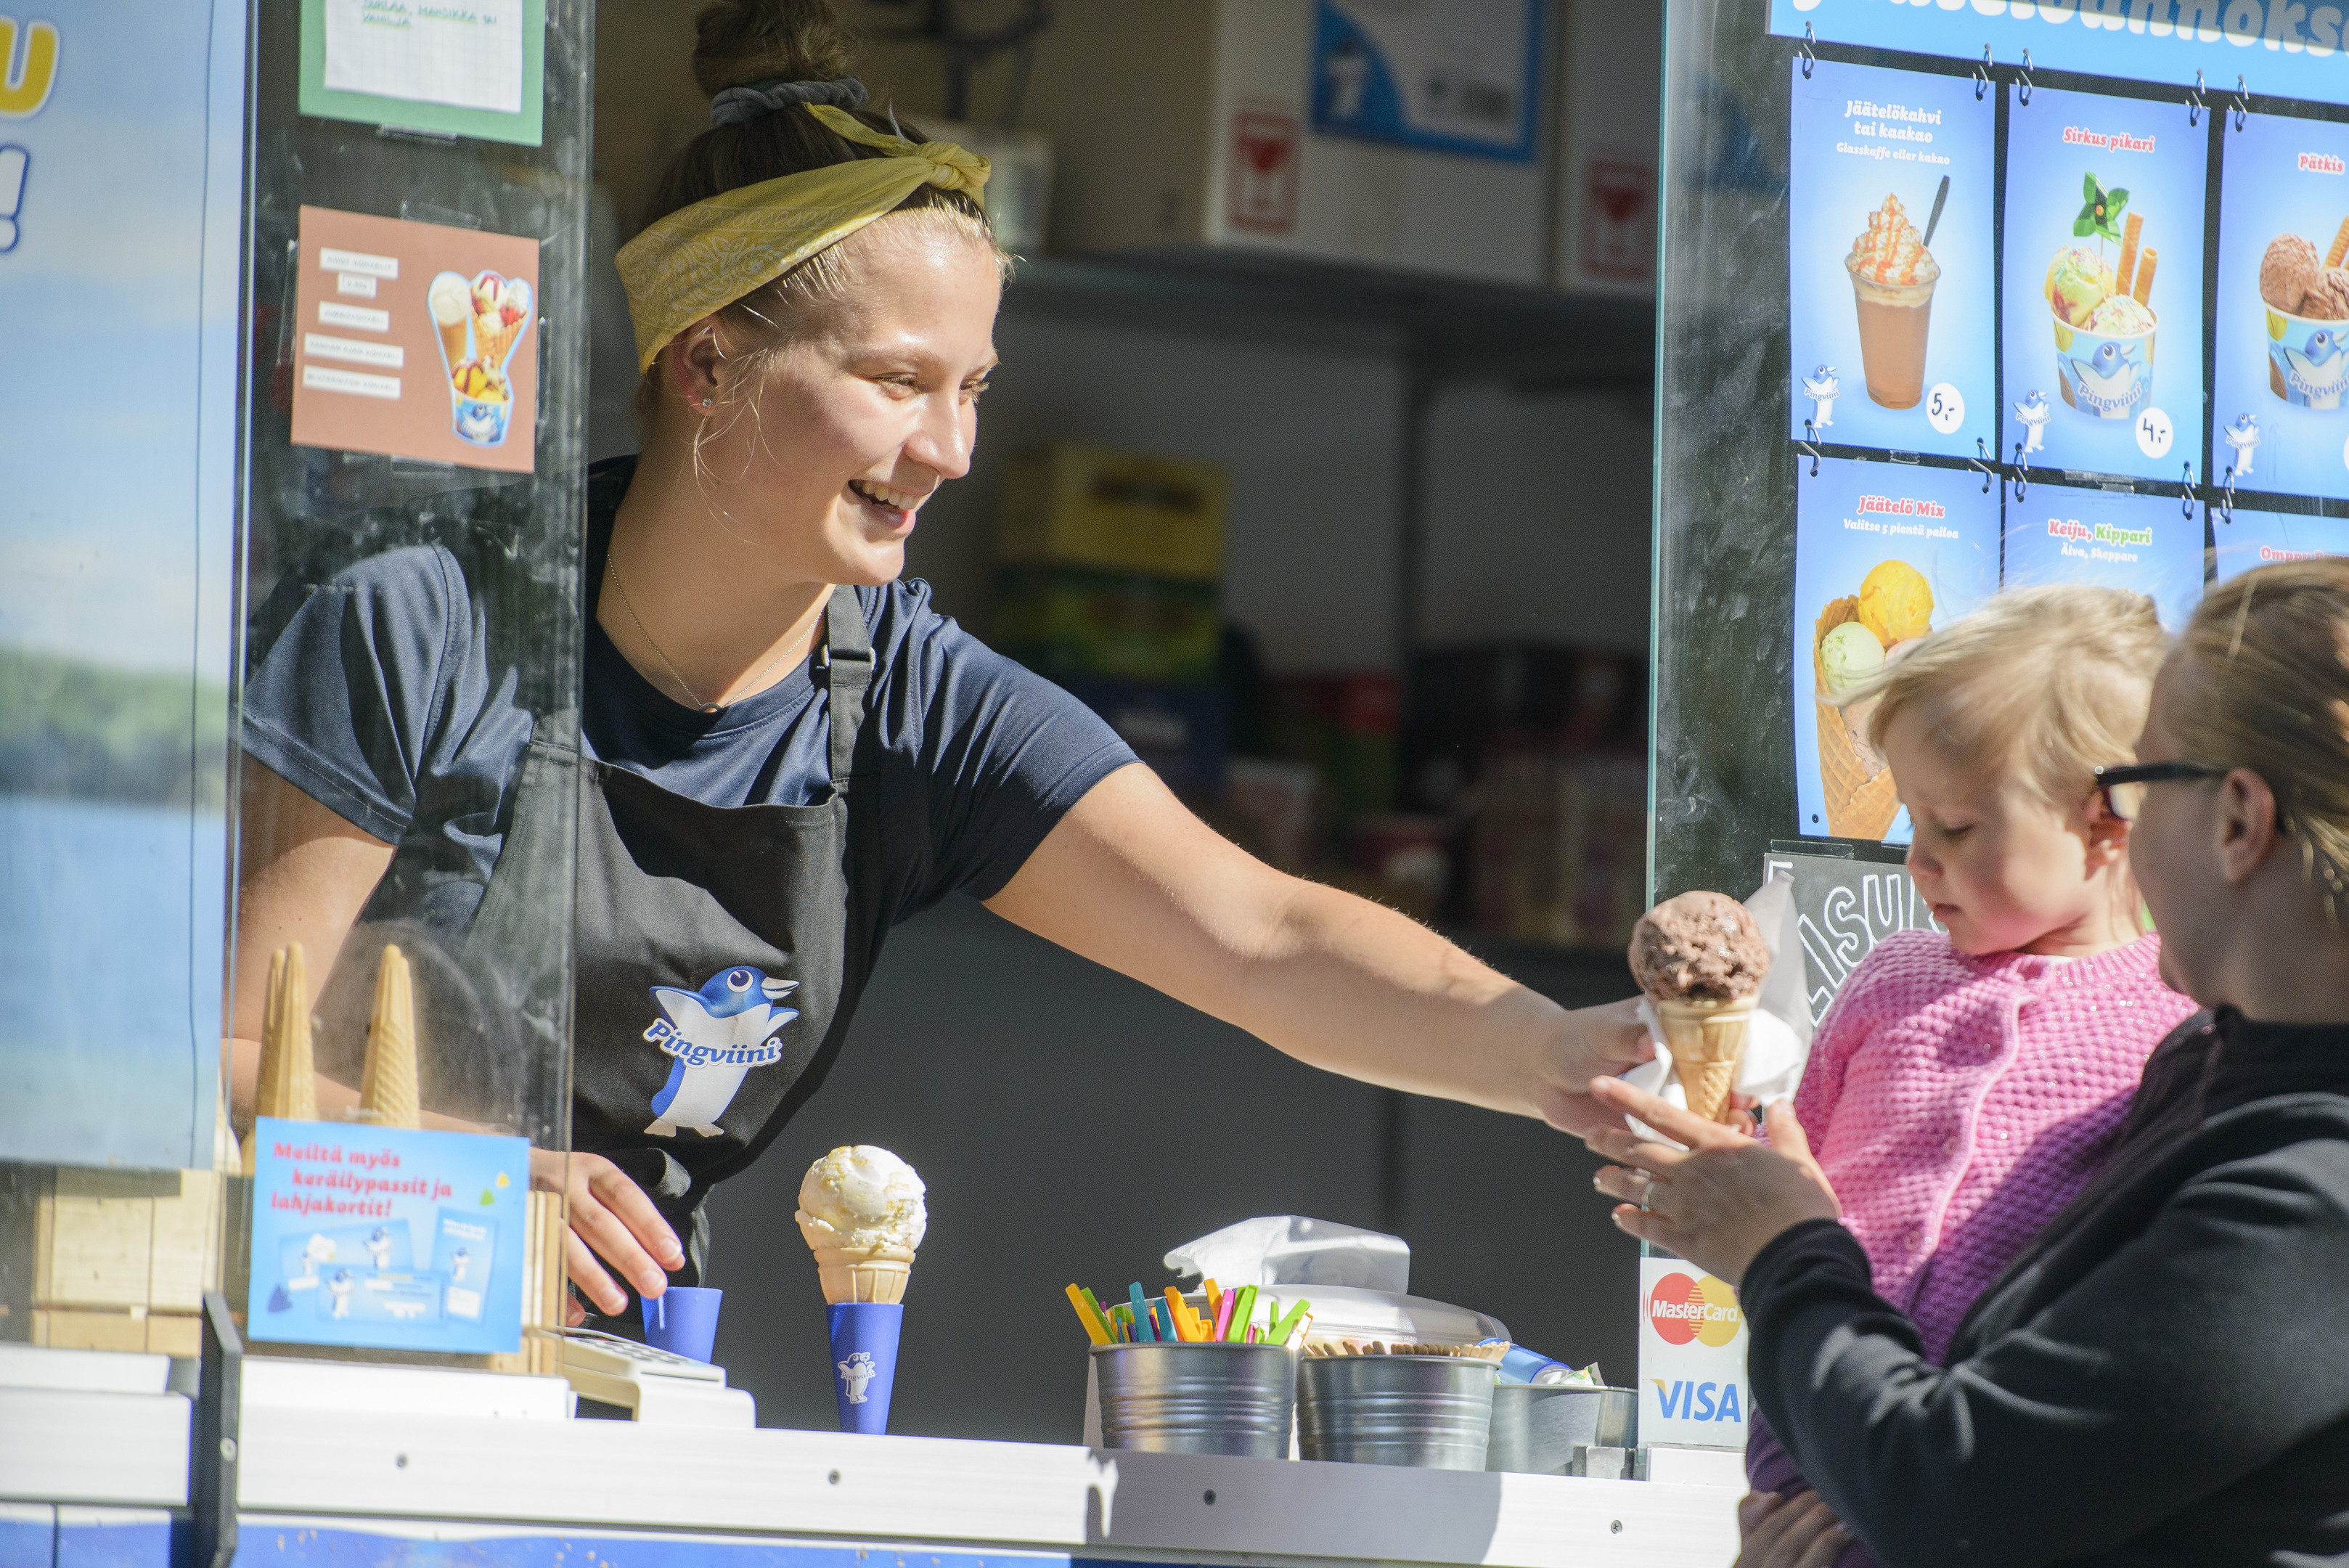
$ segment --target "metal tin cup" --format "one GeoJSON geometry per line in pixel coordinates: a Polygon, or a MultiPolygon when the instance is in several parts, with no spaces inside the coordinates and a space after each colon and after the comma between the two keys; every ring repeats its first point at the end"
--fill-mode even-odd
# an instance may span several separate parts
{"type": "Polygon", "coordinates": [[[1102,1447],[1145,1451],[1284,1459],[1288,1456],[1296,1388],[1296,1356],[1283,1345],[1174,1342],[1098,1345],[1092,1349],[1099,1386],[1102,1447]]]}
{"type": "Polygon", "coordinates": [[[1298,1404],[1299,1450],[1304,1459],[1463,1470],[1485,1469],[1497,1369],[1494,1363],[1468,1356],[1375,1355],[1307,1357],[1300,1366],[1298,1404]]]}
{"type": "Polygon", "coordinates": [[[1539,1386],[1507,1384],[1495,1388],[1486,1469],[1566,1475],[1578,1448],[1629,1449],[1634,1446],[1638,1396],[1633,1390],[1567,1385],[1539,1386]]]}

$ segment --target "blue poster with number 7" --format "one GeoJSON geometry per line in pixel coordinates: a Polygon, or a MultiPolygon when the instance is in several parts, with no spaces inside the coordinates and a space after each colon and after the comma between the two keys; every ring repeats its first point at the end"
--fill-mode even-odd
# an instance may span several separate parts
{"type": "Polygon", "coordinates": [[[2172,482],[2199,472],[2203,410],[2203,247],[2211,114],[2191,122],[2187,106],[2039,88],[2025,97],[2010,86],[2002,278],[2003,398],[2002,457],[2012,461],[2019,445],[2030,465],[2172,482]]]}

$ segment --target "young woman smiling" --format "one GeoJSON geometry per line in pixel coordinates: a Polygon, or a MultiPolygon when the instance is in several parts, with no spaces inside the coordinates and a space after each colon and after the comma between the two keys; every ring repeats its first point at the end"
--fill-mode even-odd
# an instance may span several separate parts
{"type": "MultiPolygon", "coordinates": [[[[1628,1005],[1569,1014],[1392,911],[1263,867],[1201,825],[1101,721],[1054,686],[995,655],[931,607],[926,586],[901,580],[905,542],[937,488],[968,472],[1005,266],[977,202],[986,162],[871,109],[823,0],[724,0],[701,14],[696,67],[714,118],[664,179],[654,222],[620,254],[640,351],[642,454],[592,472],[585,527],[588,611],[575,746],[557,701],[534,701],[503,556],[476,537],[436,536],[368,558],[263,612],[269,647],[248,682],[235,1024],[239,1105],[250,1106],[267,955],[291,940],[363,968],[354,921],[449,954],[448,971],[475,973],[527,947],[550,888],[578,867],[566,1005],[573,1036],[570,1277],[600,1313],[697,1277],[703,1198],[755,1158],[822,1080],[891,926],[954,892],[1333,1072],[1587,1129],[1599,1116],[1588,1083],[1651,1053],[1628,1005]],[[715,1071],[670,1003],[685,992],[724,1018],[757,1012],[715,1071]]],[[[326,1081],[323,1109],[354,1097],[326,1081]]]]}

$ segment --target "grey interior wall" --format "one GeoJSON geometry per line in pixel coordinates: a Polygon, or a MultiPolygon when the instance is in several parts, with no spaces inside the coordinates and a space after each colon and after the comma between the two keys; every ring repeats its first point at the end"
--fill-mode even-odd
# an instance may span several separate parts
{"type": "Polygon", "coordinates": [[[1648,651],[1652,401],[1648,389],[1528,392],[1489,384],[1453,388],[1435,402],[1431,431],[1421,625],[1426,640],[1439,644],[1507,639],[1537,639],[1638,653],[1648,651]]]}
{"type": "Polygon", "coordinates": [[[839,1143],[878,1142],[913,1161],[928,1185],[931,1224],[910,1288],[892,1426],[902,1434],[1074,1442],[1081,1437],[1086,1343],[1061,1293],[1073,1280],[1101,1290],[1171,1282],[1160,1262],[1167,1248],[1244,1217],[1286,1211],[1400,1231],[1414,1247],[1413,1292],[1492,1311],[1525,1342],[1630,1378],[1636,1309],[1635,1249],[1610,1226],[1588,1183],[1595,1163],[1575,1142],[1532,1122],[1433,1102],[1408,1102],[1400,1121],[1395,1212],[1387,1210],[1381,1093],[1293,1063],[1244,1034],[1014,928],[958,897],[897,930],[828,1083],[757,1166],[715,1192],[711,1282],[727,1292],[717,1351],[735,1384],[755,1393],[762,1425],[828,1428],[835,1420],[816,1269],[792,1220],[798,1181],[813,1159],[839,1143]]]}

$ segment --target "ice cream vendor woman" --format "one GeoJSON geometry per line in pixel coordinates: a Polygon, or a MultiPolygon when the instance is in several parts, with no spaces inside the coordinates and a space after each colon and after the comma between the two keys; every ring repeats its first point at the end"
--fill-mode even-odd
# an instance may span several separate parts
{"type": "MultiPolygon", "coordinates": [[[[1568,1013],[1392,911],[1262,866],[1195,819],[1105,724],[1065,693],[974,641],[899,574],[924,504],[969,468],[1005,265],[978,204],[987,162],[868,108],[823,0],[723,0],[701,15],[696,67],[715,121],[667,170],[650,225],[620,252],[640,357],[642,454],[597,467],[588,483],[585,647],[574,749],[499,618],[519,597],[491,526],[410,531],[261,614],[249,683],[234,1043],[237,1104],[250,1115],[267,954],[292,940],[341,959],[322,1008],[361,965],[353,924],[404,930],[427,991],[441,949],[452,975],[531,932],[534,890],[567,871],[577,801],[574,1038],[571,1280],[598,1312],[694,1277],[701,1199],[756,1157],[823,1078],[892,925],[959,890],[1019,925],[1244,1028],[1295,1057],[1356,1078],[1582,1127],[1598,1115],[1587,1084],[1650,1053],[1624,1009],[1568,1013]]],[[[485,1012],[498,1007],[496,981],[471,974],[485,1012]]],[[[321,1115],[355,1096],[321,1082],[321,1115]]]]}

